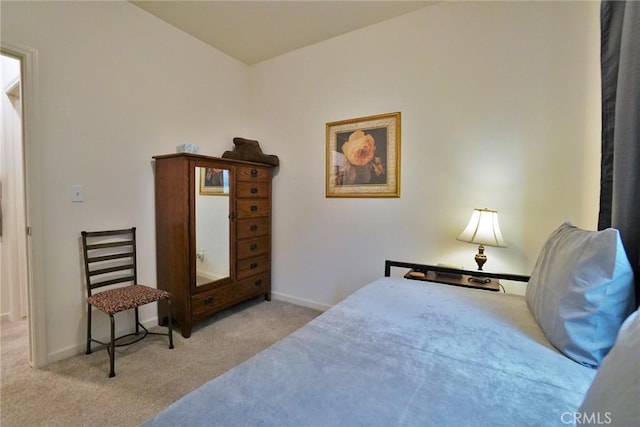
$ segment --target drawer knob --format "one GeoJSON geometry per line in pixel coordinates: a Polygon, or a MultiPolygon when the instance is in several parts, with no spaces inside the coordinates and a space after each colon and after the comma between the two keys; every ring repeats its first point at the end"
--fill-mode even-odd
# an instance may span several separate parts
{"type": "Polygon", "coordinates": [[[250,193],[253,194],[259,193],[258,192],[258,188],[253,187],[250,189],[250,193]]]}
{"type": "Polygon", "coordinates": [[[257,250],[258,246],[258,245],[259,244],[255,243],[250,246],[250,250],[253,251],[257,250]]]}
{"type": "Polygon", "coordinates": [[[214,299],[211,295],[210,297],[205,298],[203,302],[204,302],[205,305],[212,305],[214,301],[214,299]]]}
{"type": "Polygon", "coordinates": [[[258,210],[258,206],[256,205],[251,205],[250,209],[252,212],[256,212],[258,210]]]}
{"type": "Polygon", "coordinates": [[[258,265],[257,263],[253,263],[251,264],[250,265],[250,269],[255,269],[259,266],[258,265]]]}
{"type": "Polygon", "coordinates": [[[250,231],[257,231],[258,227],[257,224],[252,224],[250,227],[250,231]]]}
{"type": "Polygon", "coordinates": [[[257,177],[258,175],[258,170],[256,169],[251,169],[250,173],[251,175],[251,177],[257,177]]]}
{"type": "Polygon", "coordinates": [[[262,282],[262,279],[256,279],[254,283],[255,286],[257,287],[261,286],[262,282]]]}

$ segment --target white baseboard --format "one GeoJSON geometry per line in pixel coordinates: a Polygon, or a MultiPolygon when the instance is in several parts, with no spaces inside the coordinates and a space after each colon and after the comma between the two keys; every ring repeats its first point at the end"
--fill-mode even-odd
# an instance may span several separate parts
{"type": "MultiPolygon", "coordinates": [[[[86,340],[81,343],[79,343],[48,354],[47,363],[53,363],[80,354],[84,354],[86,351],[86,340]]],[[[141,321],[142,325],[148,329],[158,325],[158,319],[157,316],[150,319],[141,321]]],[[[126,330],[116,330],[116,337],[126,333],[133,332],[132,330],[126,330]]],[[[107,343],[111,337],[105,336],[103,337],[94,337],[94,338],[107,343]]],[[[97,346],[99,344],[93,344],[97,346]]]]}
{"type": "Polygon", "coordinates": [[[272,292],[272,296],[274,299],[298,305],[322,311],[326,311],[333,306],[321,303],[301,298],[278,292],[272,292]]]}

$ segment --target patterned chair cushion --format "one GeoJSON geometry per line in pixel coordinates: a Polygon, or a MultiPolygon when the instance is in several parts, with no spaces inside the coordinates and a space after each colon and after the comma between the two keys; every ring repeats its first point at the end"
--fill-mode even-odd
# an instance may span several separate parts
{"type": "Polygon", "coordinates": [[[138,284],[104,291],[93,295],[88,298],[89,304],[110,315],[139,306],[160,300],[166,299],[170,299],[171,295],[169,292],[138,284]]]}

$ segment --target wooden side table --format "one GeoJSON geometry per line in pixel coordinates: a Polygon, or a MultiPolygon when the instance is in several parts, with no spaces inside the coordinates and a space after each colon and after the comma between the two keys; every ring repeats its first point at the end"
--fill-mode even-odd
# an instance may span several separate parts
{"type": "Polygon", "coordinates": [[[450,273],[442,273],[431,271],[424,272],[413,269],[404,275],[405,278],[413,280],[428,281],[451,285],[497,292],[501,289],[500,284],[498,279],[486,278],[484,283],[476,281],[470,280],[472,277],[471,275],[450,273]]]}

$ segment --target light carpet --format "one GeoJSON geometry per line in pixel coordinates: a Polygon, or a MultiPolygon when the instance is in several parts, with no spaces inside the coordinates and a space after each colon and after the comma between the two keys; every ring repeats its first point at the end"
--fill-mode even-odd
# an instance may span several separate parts
{"type": "Polygon", "coordinates": [[[105,350],[96,351],[90,355],[81,354],[36,370],[29,367],[27,360],[27,322],[1,322],[0,422],[3,427],[42,426],[137,426],[160,410],[201,385],[260,352],[305,324],[321,313],[315,310],[279,301],[267,302],[261,299],[255,299],[220,313],[195,327],[190,339],[183,338],[178,330],[174,330],[174,349],[169,351],[167,337],[151,336],[136,344],[116,349],[116,378],[108,378],[108,354],[105,350]]]}

